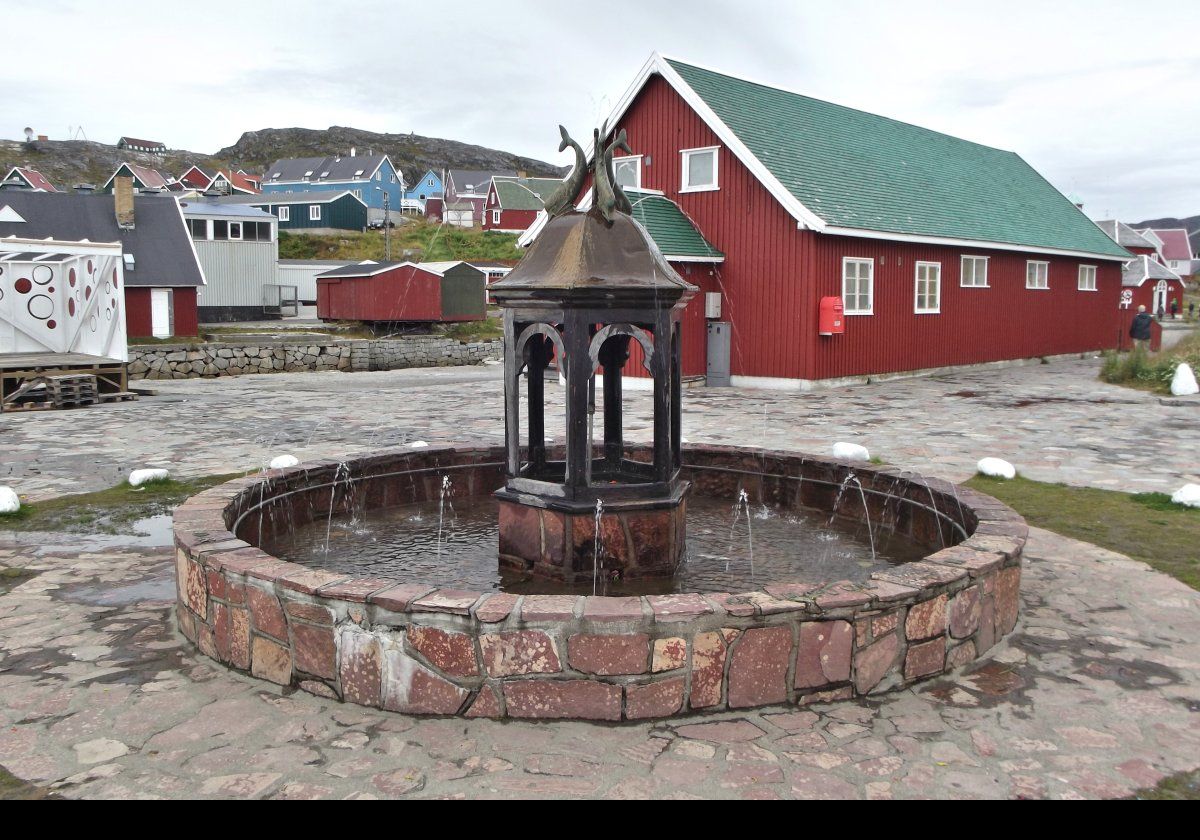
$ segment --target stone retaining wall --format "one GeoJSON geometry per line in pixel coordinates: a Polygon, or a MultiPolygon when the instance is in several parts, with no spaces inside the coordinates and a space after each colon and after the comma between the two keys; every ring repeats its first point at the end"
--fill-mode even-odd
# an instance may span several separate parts
{"type": "Polygon", "coordinates": [[[404,338],[371,340],[330,340],[322,343],[256,342],[252,344],[230,343],[135,345],[130,347],[129,375],[131,379],[177,379],[242,375],[246,374],[328,370],[367,371],[478,364],[487,359],[502,359],[502,341],[465,342],[434,336],[413,336],[404,338]]]}
{"type": "Polygon", "coordinates": [[[725,494],[745,487],[755,504],[806,505],[860,518],[868,510],[874,527],[895,530],[931,547],[928,558],[874,574],[865,584],[834,580],[781,582],[753,592],[620,597],[525,595],[438,589],[415,580],[359,579],[281,561],[244,540],[285,528],[308,511],[347,508],[346,469],[357,485],[355,496],[373,507],[437,498],[441,475],[451,471],[467,494],[487,493],[503,482],[502,448],[410,450],[384,453],[340,466],[331,460],[236,480],[189,499],[175,514],[180,631],[208,657],[265,680],[334,699],[405,713],[544,719],[631,720],[666,717],[697,711],[827,701],[875,694],[962,667],[987,651],[1016,625],[1021,554],[1029,531],[1018,514],[990,497],[934,479],[918,480],[900,471],[787,453],[753,452],[725,447],[688,447],[685,472],[698,491],[725,494]],[[837,487],[853,471],[864,492],[838,494],[837,487]]]}

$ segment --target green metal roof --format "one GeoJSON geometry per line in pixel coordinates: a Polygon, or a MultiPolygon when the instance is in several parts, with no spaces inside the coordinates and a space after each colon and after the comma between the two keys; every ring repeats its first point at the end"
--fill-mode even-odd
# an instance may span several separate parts
{"type": "Polygon", "coordinates": [[[919,236],[972,240],[1129,258],[1127,254],[1018,155],[898,121],[740,79],[668,59],[669,65],[798,202],[830,226],[919,236]]]}
{"type": "Polygon", "coordinates": [[[632,217],[645,227],[664,256],[700,259],[722,260],[725,255],[709,243],[674,202],[660,194],[625,188],[625,192],[631,203],[633,210],[632,217]]]}
{"type": "Polygon", "coordinates": [[[558,186],[562,185],[562,180],[547,178],[496,178],[494,181],[500,205],[504,210],[543,210],[544,202],[558,186]]]}

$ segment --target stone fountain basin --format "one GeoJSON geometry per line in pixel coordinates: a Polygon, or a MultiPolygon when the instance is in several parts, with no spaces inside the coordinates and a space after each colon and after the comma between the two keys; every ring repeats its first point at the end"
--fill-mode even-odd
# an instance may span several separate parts
{"type": "Polygon", "coordinates": [[[974,661],[1014,628],[1017,619],[1021,556],[1029,529],[1012,509],[982,493],[895,469],[796,453],[715,446],[686,447],[684,475],[700,494],[731,498],[744,487],[754,503],[809,507],[851,518],[869,515],[873,527],[892,529],[930,548],[925,559],[875,573],[869,581],[797,580],[750,592],[622,597],[488,593],[431,587],[419,581],[348,577],[279,560],[255,545],[310,511],[342,510],[339,486],[351,480],[368,509],[436,499],[446,473],[467,496],[488,493],[503,484],[504,448],[439,446],[383,452],[347,462],[321,461],[233,480],[188,499],[175,513],[179,629],[205,656],[279,686],[296,686],[315,695],[403,713],[539,719],[633,720],[787,703],[824,702],[874,694],[933,677],[974,661]],[[864,493],[837,493],[851,471],[861,483],[864,493]]]}

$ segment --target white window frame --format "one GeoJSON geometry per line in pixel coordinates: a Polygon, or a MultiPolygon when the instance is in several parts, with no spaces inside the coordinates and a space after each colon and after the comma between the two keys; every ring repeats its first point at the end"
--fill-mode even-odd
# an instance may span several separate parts
{"type": "Polygon", "coordinates": [[[942,280],[942,263],[933,261],[917,261],[915,265],[914,280],[914,314],[940,314],[940,308],[942,280]],[[925,280],[926,286],[925,294],[927,306],[922,308],[920,304],[921,292],[921,268],[931,268],[936,270],[936,277],[931,281],[927,276],[925,280]],[[932,281],[935,285],[935,290],[932,296],[935,300],[935,305],[931,307],[927,305],[930,297],[929,285],[932,281]]]}
{"type": "Polygon", "coordinates": [[[427,184],[427,186],[431,187],[431,188],[435,186],[435,182],[434,179],[428,179],[427,184]]]}
{"type": "Polygon", "coordinates": [[[1097,265],[1081,264],[1078,270],[1078,282],[1077,287],[1079,291],[1088,291],[1093,292],[1098,291],[1097,278],[1097,265]],[[1090,282],[1085,283],[1085,275],[1090,276],[1090,282]]]}
{"type": "Polygon", "coordinates": [[[290,207],[286,205],[281,205],[276,208],[279,221],[284,222],[290,222],[290,207]]]}
{"type": "Polygon", "coordinates": [[[309,221],[320,221],[322,218],[322,210],[321,205],[309,205],[309,221]]]}
{"type": "Polygon", "coordinates": [[[240,221],[230,221],[228,228],[228,239],[234,241],[243,241],[243,223],[240,221]]]}
{"type": "Polygon", "coordinates": [[[681,185],[680,192],[698,192],[719,190],[719,146],[705,147],[681,150],[681,185]],[[711,184],[689,186],[690,168],[691,157],[698,154],[712,152],[713,162],[713,175],[711,184]]]}
{"type": "MultiPolygon", "coordinates": [[[[843,314],[847,316],[854,315],[873,315],[874,291],[873,287],[875,262],[873,258],[843,257],[842,264],[842,288],[843,314]],[[869,307],[865,309],[852,309],[848,303],[849,297],[847,293],[847,268],[852,263],[869,265],[869,270],[867,278],[869,307]]],[[[856,290],[856,299],[858,294],[856,290]]]]}
{"type": "Polygon", "coordinates": [[[960,259],[960,288],[990,288],[988,272],[989,266],[989,257],[972,255],[962,255],[960,259]],[[977,279],[979,262],[982,262],[983,268],[983,283],[973,282],[969,284],[965,282],[965,265],[967,260],[971,260],[975,270],[973,272],[973,281],[977,279]]]}
{"type": "Polygon", "coordinates": [[[1049,261],[1028,260],[1026,267],[1026,289],[1031,290],[1049,290],[1049,261]],[[1035,271],[1031,278],[1031,269],[1035,271]],[[1042,282],[1039,285],[1038,281],[1040,278],[1042,282]]]}
{"type": "Polygon", "coordinates": [[[634,168],[636,176],[634,184],[629,187],[632,189],[641,189],[642,185],[642,165],[643,155],[627,155],[613,158],[614,170],[614,175],[616,175],[619,164],[634,164],[634,168]]]}
{"type": "Polygon", "coordinates": [[[501,218],[502,210],[492,210],[492,221],[493,225],[497,225],[501,223],[501,218]]]}

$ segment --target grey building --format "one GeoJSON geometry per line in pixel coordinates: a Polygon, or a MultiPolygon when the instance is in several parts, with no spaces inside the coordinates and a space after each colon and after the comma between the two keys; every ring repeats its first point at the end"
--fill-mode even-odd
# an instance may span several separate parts
{"type": "Polygon", "coordinates": [[[295,313],[295,289],[280,285],[277,271],[278,253],[277,219],[269,213],[248,205],[222,203],[201,198],[180,200],[180,205],[207,283],[197,300],[200,322],[253,321],[295,313]]]}

